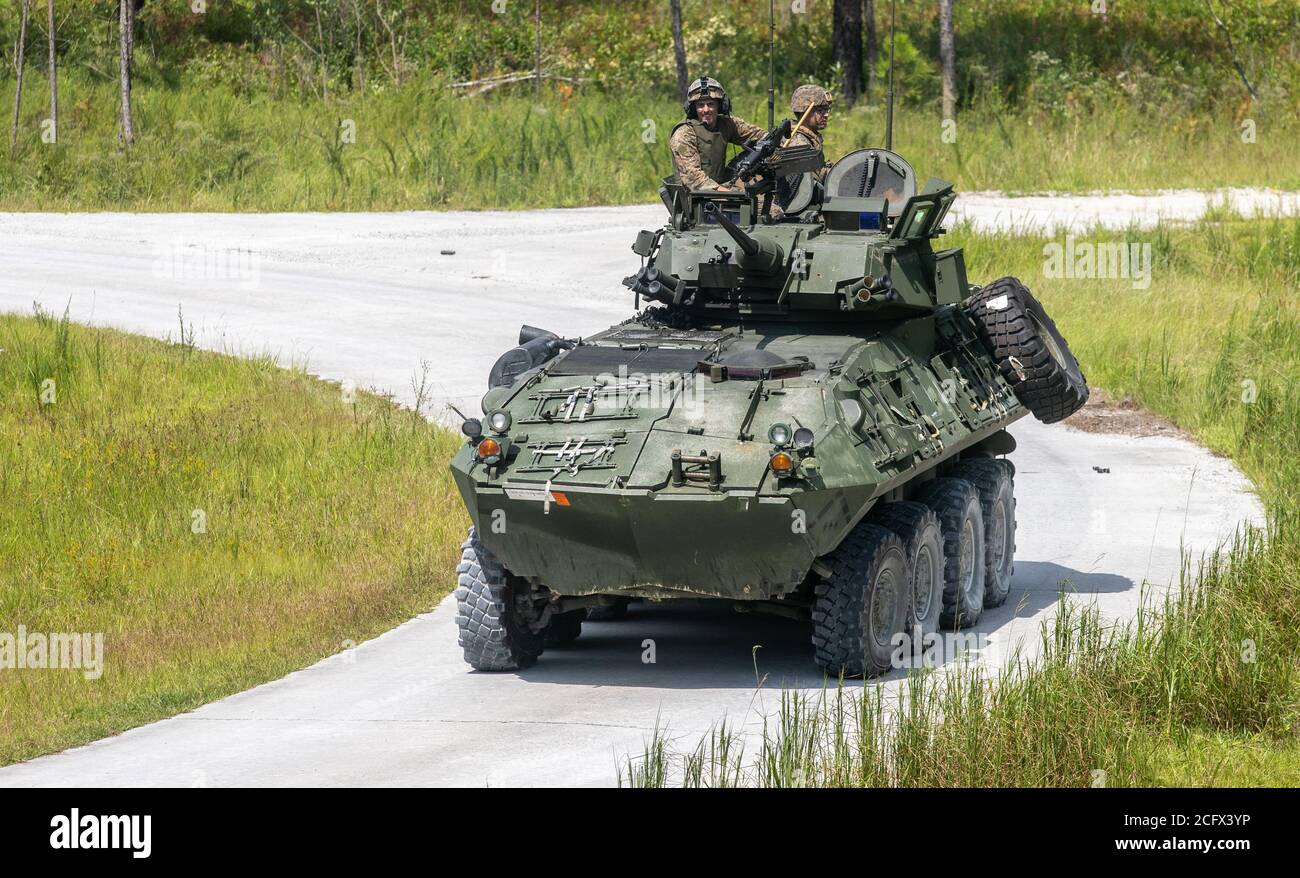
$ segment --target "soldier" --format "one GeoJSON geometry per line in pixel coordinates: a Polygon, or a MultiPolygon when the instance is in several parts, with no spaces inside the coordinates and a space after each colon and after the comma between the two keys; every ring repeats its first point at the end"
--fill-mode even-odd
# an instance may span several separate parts
{"type": "MultiPolygon", "coordinates": [[[[818,183],[824,183],[830,167],[824,157],[822,132],[827,128],[833,97],[827,90],[819,86],[809,84],[798,87],[792,95],[791,106],[796,126],[785,146],[811,146],[816,149],[822,163],[822,167],[812,172],[818,183]]],[[[791,175],[778,180],[776,199],[770,210],[770,219],[774,221],[785,217],[783,206],[788,204],[800,182],[800,175],[791,175]]]]}
{"type": "Polygon", "coordinates": [[[828,124],[833,98],[827,90],[819,86],[810,84],[797,87],[792,96],[791,108],[796,123],[803,118],[803,123],[796,128],[787,144],[788,146],[801,145],[812,145],[821,155],[823,166],[816,174],[819,181],[823,181],[829,168],[823,153],[823,132],[828,124]]]}
{"type": "Polygon", "coordinates": [[[724,89],[717,80],[702,75],[689,86],[684,108],[687,118],[672,129],[670,144],[677,180],[691,190],[719,189],[723,191],[733,191],[739,187],[721,185],[725,175],[727,144],[744,145],[765,135],[766,131],[741,119],[731,116],[731,104],[724,89]]]}

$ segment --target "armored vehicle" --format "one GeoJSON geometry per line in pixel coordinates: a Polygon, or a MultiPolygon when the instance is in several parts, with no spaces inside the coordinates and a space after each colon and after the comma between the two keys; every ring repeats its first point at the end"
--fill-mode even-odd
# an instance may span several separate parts
{"type": "Polygon", "coordinates": [[[805,158],[769,146],[743,158],[750,183],[742,192],[688,191],[668,179],[660,193],[670,216],[664,228],[640,233],[632,247],[641,268],[624,281],[635,297],[633,317],[592,337],[572,339],[528,326],[492,368],[480,418],[465,419],[466,442],[450,464],[473,521],[458,570],[457,623],[466,661],[478,670],[525,669],[549,646],[576,639],[589,613],[617,617],[631,601],[708,599],[732,602],[739,610],[788,615],[810,626],[814,661],[830,675],[877,675],[899,665],[899,644],[919,644],[937,628],[969,626],[1009,596],[1016,527],[1010,424],[1030,413],[1050,424],[1078,410],[1089,394],[1080,366],[1039,302],[1013,277],[972,286],[959,248],[936,249],[956,193],[940,179],[920,187],[907,160],[886,149],[861,149],[840,159],[819,182],[805,158]],[[780,181],[785,204],[778,222],[769,209],[780,181]]]}

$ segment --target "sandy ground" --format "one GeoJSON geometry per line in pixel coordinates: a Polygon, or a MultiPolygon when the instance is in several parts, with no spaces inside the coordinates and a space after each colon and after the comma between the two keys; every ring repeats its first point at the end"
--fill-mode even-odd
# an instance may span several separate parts
{"type": "MultiPolygon", "coordinates": [[[[599,330],[630,315],[631,297],[617,282],[637,265],[628,248],[637,230],[661,225],[663,208],[656,206],[520,212],[280,215],[0,215],[0,310],[30,312],[33,302],[84,321],[162,337],[177,336],[182,319],[201,346],[233,352],[273,352],[327,378],[380,388],[410,402],[412,377],[429,361],[439,416],[449,402],[476,411],[491,363],[527,322],[571,336],[599,330]]],[[[573,648],[548,651],[539,665],[518,675],[470,673],[455,644],[454,606],[446,600],[437,608],[361,646],[270,684],[89,746],[0,770],[0,786],[73,785],[612,784],[618,758],[637,750],[657,722],[688,747],[724,715],[755,733],[775,706],[779,686],[819,687],[805,625],[779,619],[737,615],[724,607],[640,606],[624,622],[591,624],[573,648]],[[646,639],[656,641],[656,663],[641,661],[646,639]]],[[[1263,517],[1248,483],[1230,463],[1164,431],[1098,432],[1100,418],[1079,419],[1085,430],[1022,421],[1015,426],[1019,531],[1015,583],[1009,603],[986,614],[976,631],[988,637],[983,660],[994,664],[1017,644],[1032,651],[1040,623],[1051,618],[1062,590],[1097,605],[1109,618],[1131,618],[1144,590],[1155,593],[1177,583],[1183,548],[1195,558],[1221,544],[1240,522],[1263,517]]],[[[1095,196],[1051,201],[967,197],[958,203],[972,223],[995,228],[1034,222],[1129,225],[1161,213],[1189,220],[1214,197],[1183,195],[1095,196]]],[[[1296,197],[1255,192],[1239,203],[1296,212],[1296,197]]],[[[869,685],[898,686],[898,675],[869,685]]]]}

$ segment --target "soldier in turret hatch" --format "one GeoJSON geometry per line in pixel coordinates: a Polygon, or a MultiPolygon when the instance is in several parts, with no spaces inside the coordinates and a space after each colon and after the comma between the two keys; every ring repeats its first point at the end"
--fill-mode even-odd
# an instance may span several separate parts
{"type": "Polygon", "coordinates": [[[670,140],[670,148],[678,181],[691,190],[706,190],[737,191],[738,187],[724,184],[728,144],[745,145],[764,136],[767,131],[731,115],[731,103],[721,84],[715,79],[703,75],[690,84],[684,106],[686,119],[674,127],[670,140]]]}
{"type": "Polygon", "coordinates": [[[810,84],[798,87],[792,95],[791,108],[797,125],[786,146],[810,145],[822,155],[823,167],[815,173],[819,181],[824,181],[829,168],[823,153],[823,132],[828,125],[833,99],[831,94],[825,89],[819,86],[810,84]]]}

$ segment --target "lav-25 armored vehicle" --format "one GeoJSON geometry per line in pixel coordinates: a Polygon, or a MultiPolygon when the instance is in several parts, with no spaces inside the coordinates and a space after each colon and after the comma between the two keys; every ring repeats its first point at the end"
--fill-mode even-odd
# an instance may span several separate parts
{"type": "Polygon", "coordinates": [[[650,305],[625,322],[588,338],[568,339],[528,326],[492,369],[481,418],[465,420],[466,443],[450,464],[473,521],[458,570],[457,623],[466,661],[477,670],[516,670],[532,664],[547,646],[576,639],[589,610],[614,617],[632,600],[713,599],[810,623],[815,660],[828,674],[875,675],[890,669],[902,631],[917,645],[940,626],[967,626],[1008,598],[1016,531],[1009,424],[1031,412],[1044,422],[1060,421],[1085,403],[1088,390],[1077,362],[1042,307],[1014,277],[971,286],[960,249],[935,249],[955,196],[951,185],[932,179],[920,192],[911,165],[888,149],[862,149],[839,159],[820,186],[811,175],[792,176],[787,154],[768,143],[766,154],[748,156],[754,182],[744,192],[691,192],[667,180],[661,193],[671,218],[661,230],[641,232],[632,248],[643,264],[625,283],[650,305]],[[795,180],[781,221],[771,221],[767,205],[777,179],[795,180]]]}

